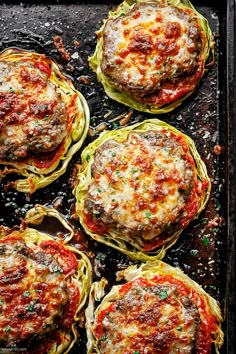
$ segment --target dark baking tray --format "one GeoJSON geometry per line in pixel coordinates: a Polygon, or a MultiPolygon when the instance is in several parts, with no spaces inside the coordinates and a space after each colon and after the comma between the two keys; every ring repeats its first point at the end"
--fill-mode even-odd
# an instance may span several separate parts
{"type": "MultiPolygon", "coordinates": [[[[165,115],[158,115],[159,119],[165,120],[193,138],[203,159],[206,163],[213,187],[210,200],[205,211],[187,227],[176,244],[168,251],[164,261],[182,268],[186,273],[203,286],[206,291],[220,302],[224,318],[223,328],[225,335],[225,342],[221,354],[236,353],[235,342],[236,318],[235,249],[236,165],[235,161],[236,151],[236,107],[234,99],[236,95],[234,50],[236,46],[235,35],[235,0],[229,0],[218,3],[212,0],[192,0],[193,4],[208,19],[215,36],[215,64],[203,79],[195,93],[173,112],[165,115]],[[220,217],[220,225],[209,228],[209,222],[220,217]],[[217,144],[223,148],[220,155],[216,154],[214,148],[217,144]]],[[[94,51],[96,43],[95,31],[100,27],[109,10],[119,4],[120,1],[32,1],[10,1],[0,2],[0,50],[10,47],[18,47],[44,53],[59,63],[64,72],[71,77],[76,88],[82,92],[87,100],[91,111],[91,129],[84,146],[97,137],[96,129],[103,121],[107,121],[106,129],[118,129],[119,121],[111,121],[118,115],[129,110],[128,108],[114,102],[104,95],[103,89],[88,66],[87,59],[94,51]],[[52,42],[55,35],[60,35],[71,58],[70,62],[64,61],[52,42]]],[[[30,196],[5,188],[7,178],[0,185],[0,224],[8,226],[18,225],[26,212],[37,203],[55,207],[80,230],[80,226],[73,219],[74,199],[69,182],[73,173],[74,164],[80,162],[80,152],[78,152],[71,162],[66,173],[54,183],[30,196]]],[[[104,275],[108,277],[111,284],[115,282],[115,271],[131,263],[126,257],[102,245],[95,244],[85,234],[86,246],[94,266],[94,280],[104,275]],[[112,267],[114,271],[111,276],[110,271],[112,267]]],[[[85,334],[83,329],[79,329],[80,336],[71,353],[86,353],[85,344],[85,334]]],[[[135,111],[128,124],[152,117],[135,111]]]]}

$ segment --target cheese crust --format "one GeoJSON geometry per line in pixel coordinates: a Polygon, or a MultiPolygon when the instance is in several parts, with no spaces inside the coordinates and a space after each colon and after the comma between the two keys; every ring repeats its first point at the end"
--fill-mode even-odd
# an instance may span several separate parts
{"type": "Polygon", "coordinates": [[[88,341],[87,346],[88,354],[106,354],[111,353],[118,354],[148,353],[173,354],[179,353],[190,354],[195,354],[211,353],[212,343],[215,344],[216,354],[223,341],[223,333],[221,329],[222,316],[219,304],[198,285],[179,269],[160,261],[140,264],[141,266],[131,266],[117,274],[117,280],[122,280],[122,285],[114,285],[111,289],[104,291],[108,281],[104,279],[92,285],[89,304],[86,310],[86,325],[88,341]]]}
{"type": "Polygon", "coordinates": [[[94,332],[98,340],[98,346],[100,353],[123,353],[132,354],[133,352],[169,354],[172,353],[191,353],[195,350],[196,340],[198,336],[200,321],[200,316],[196,305],[185,295],[179,293],[175,286],[167,283],[163,285],[155,285],[145,282],[140,279],[130,284],[128,291],[120,289],[120,296],[101,313],[97,314],[94,332]]]}
{"type": "Polygon", "coordinates": [[[74,154],[78,151],[86,136],[89,125],[89,109],[83,96],[73,87],[72,83],[60,70],[57,64],[43,54],[11,48],[2,52],[0,58],[0,164],[9,167],[0,175],[4,176],[16,172],[25,178],[10,183],[9,187],[13,187],[20,191],[30,193],[51,183],[66,171],[67,165],[74,154]]]}
{"type": "Polygon", "coordinates": [[[153,119],[125,128],[111,132],[106,132],[82,151],[82,167],[78,174],[78,182],[74,192],[76,196],[76,211],[84,228],[88,234],[97,240],[108,244],[126,253],[132,257],[144,257],[139,251],[149,254],[152,250],[155,255],[164,256],[165,246],[170,246],[189,223],[205,206],[209,196],[210,182],[204,165],[191,139],[166,123],[153,119]],[[136,253],[129,253],[130,247],[136,249],[136,253]],[[162,246],[161,254],[156,250],[162,246]]]}
{"type": "MultiPolygon", "coordinates": [[[[188,201],[196,185],[196,177],[194,161],[187,151],[187,144],[176,136],[164,129],[156,131],[149,131],[144,133],[130,132],[126,141],[118,143],[114,140],[108,140],[97,149],[91,169],[93,180],[89,187],[87,196],[84,203],[84,212],[111,228],[115,228],[127,237],[132,239],[133,235],[145,240],[151,240],[157,238],[162,232],[168,228],[172,229],[183,218],[188,218],[188,201]]],[[[191,205],[196,209],[191,211],[195,213],[198,205],[192,201],[191,205]]],[[[156,241],[154,248],[158,245],[156,241]]]]}
{"type": "Polygon", "coordinates": [[[0,119],[0,159],[10,161],[15,160],[19,160],[26,157],[31,153],[43,153],[55,150],[65,137],[67,133],[67,118],[66,106],[57,91],[56,87],[49,79],[48,74],[33,65],[33,63],[21,60],[15,63],[8,61],[0,62],[0,78],[1,82],[0,91],[0,100],[1,104],[0,119]]]}
{"type": "Polygon", "coordinates": [[[43,248],[34,246],[34,250],[26,244],[23,240],[9,237],[0,242],[0,248],[1,259],[0,266],[1,270],[0,277],[1,310],[0,325],[0,343],[4,343],[6,347],[13,346],[24,341],[31,342],[36,336],[41,337],[51,332],[55,329],[57,321],[61,321],[65,313],[65,307],[69,300],[70,289],[63,273],[62,265],[52,256],[44,252],[43,248]]]}
{"type": "Polygon", "coordinates": [[[178,105],[191,93],[195,90],[206,69],[206,62],[211,60],[211,52],[213,44],[211,31],[206,21],[196,10],[189,1],[168,1],[155,0],[151,1],[124,1],[117,9],[110,13],[103,26],[98,32],[98,39],[96,51],[90,59],[90,63],[104,87],[106,92],[110,97],[136,109],[153,113],[161,113],[172,110],[178,105]]]}

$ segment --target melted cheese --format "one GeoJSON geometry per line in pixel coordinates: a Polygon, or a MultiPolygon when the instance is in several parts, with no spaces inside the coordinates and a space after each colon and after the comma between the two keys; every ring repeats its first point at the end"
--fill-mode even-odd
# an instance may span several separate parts
{"type": "Polygon", "coordinates": [[[156,133],[150,132],[142,134],[131,132],[126,142],[120,143],[110,140],[105,143],[97,150],[92,168],[93,180],[89,187],[88,195],[85,202],[85,211],[106,224],[113,226],[122,231],[124,238],[141,235],[144,239],[149,240],[155,237],[172,224],[178,222],[183,216],[187,217],[187,201],[194,184],[195,177],[192,158],[186,152],[185,143],[169,132],[162,130],[156,133]]]}
{"type": "Polygon", "coordinates": [[[55,85],[49,79],[47,74],[35,66],[33,61],[31,62],[26,60],[15,63],[7,62],[0,62],[0,78],[1,82],[0,89],[0,144],[1,150],[0,155],[0,159],[11,160],[15,160],[26,157],[31,152],[45,152],[53,150],[61,143],[67,132],[66,126],[67,124],[67,116],[64,104],[58,94],[55,85]]]}
{"type": "Polygon", "coordinates": [[[45,253],[39,246],[32,244],[32,248],[27,246],[22,240],[9,239],[5,238],[3,242],[0,242],[0,343],[5,343],[7,346],[15,344],[25,340],[29,341],[33,339],[35,335],[44,335],[49,333],[55,328],[63,314],[65,307],[69,300],[69,289],[67,281],[63,273],[63,269],[54,256],[45,253]]]}
{"type": "Polygon", "coordinates": [[[157,91],[166,80],[175,81],[184,74],[189,74],[195,69],[198,62],[198,57],[201,44],[199,29],[190,9],[184,10],[155,2],[147,2],[136,4],[127,14],[116,19],[109,19],[103,32],[104,40],[103,50],[104,54],[102,65],[103,72],[110,77],[118,88],[140,96],[157,91]]]}
{"type": "Polygon", "coordinates": [[[114,300],[104,305],[102,311],[97,313],[96,316],[94,331],[98,341],[99,353],[103,354],[107,353],[122,354],[144,353],[177,354],[189,354],[193,352],[198,332],[200,320],[200,316],[196,307],[189,298],[178,292],[175,286],[167,283],[163,285],[139,284],[138,280],[129,284],[128,290],[121,287],[120,295],[114,300]]]}

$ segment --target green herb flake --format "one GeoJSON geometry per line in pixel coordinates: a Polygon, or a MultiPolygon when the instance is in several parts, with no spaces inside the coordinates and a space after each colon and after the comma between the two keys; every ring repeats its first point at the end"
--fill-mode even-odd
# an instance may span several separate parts
{"type": "Polygon", "coordinates": [[[121,177],[121,173],[119,169],[116,169],[115,172],[120,179],[121,177]]]}
{"type": "Polygon", "coordinates": [[[99,260],[104,261],[106,258],[107,257],[106,254],[102,253],[98,253],[100,254],[97,254],[96,259],[99,260]]]}
{"type": "Polygon", "coordinates": [[[15,92],[14,88],[12,87],[10,87],[9,90],[11,92],[15,92]]]}
{"type": "Polygon", "coordinates": [[[119,125],[115,122],[113,122],[113,128],[115,129],[119,128],[119,125]]]}
{"type": "Polygon", "coordinates": [[[27,306],[27,311],[32,311],[30,312],[34,311],[34,306],[35,305],[31,304],[27,306]]]}
{"type": "Polygon", "coordinates": [[[11,328],[8,324],[5,328],[5,332],[7,332],[11,331],[11,328]]]}
{"type": "Polygon", "coordinates": [[[209,243],[209,238],[206,236],[204,236],[202,241],[204,246],[207,246],[209,243]]]}
{"type": "Polygon", "coordinates": [[[190,255],[195,256],[199,253],[199,250],[195,249],[191,249],[193,250],[190,250],[190,255]]]}
{"type": "Polygon", "coordinates": [[[105,342],[107,340],[107,336],[102,336],[100,339],[101,342],[105,342]]]}
{"type": "Polygon", "coordinates": [[[217,290],[217,287],[214,285],[209,285],[209,288],[215,290],[217,290]]]}
{"type": "Polygon", "coordinates": [[[22,314],[17,314],[17,317],[21,319],[25,318],[24,317],[24,315],[22,314]]]}
{"type": "Polygon", "coordinates": [[[151,215],[150,211],[146,211],[145,214],[146,218],[151,219],[151,215]]]}
{"type": "Polygon", "coordinates": [[[177,331],[182,331],[182,326],[179,326],[175,329],[177,329],[177,331]]]}
{"type": "Polygon", "coordinates": [[[86,156],[86,160],[88,163],[91,158],[90,155],[88,155],[86,156]]]}
{"type": "Polygon", "coordinates": [[[156,59],[152,57],[149,59],[151,64],[154,64],[156,61],[156,59]]]}
{"type": "Polygon", "coordinates": [[[99,189],[98,187],[97,190],[100,194],[101,190],[100,187],[99,189]]]}
{"type": "Polygon", "coordinates": [[[166,290],[161,290],[159,294],[160,299],[162,300],[166,299],[168,295],[166,290]]]}
{"type": "Polygon", "coordinates": [[[23,294],[24,297],[28,297],[30,294],[30,292],[29,291],[25,291],[23,294]]]}

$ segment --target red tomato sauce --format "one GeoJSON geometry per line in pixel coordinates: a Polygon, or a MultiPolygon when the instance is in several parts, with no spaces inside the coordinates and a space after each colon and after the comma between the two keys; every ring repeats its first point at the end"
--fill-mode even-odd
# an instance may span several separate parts
{"type": "Polygon", "coordinates": [[[68,302],[64,312],[64,315],[62,321],[62,326],[68,328],[69,328],[72,326],[78,305],[79,301],[80,295],[79,289],[73,284],[70,284],[69,292],[70,292],[69,298],[69,302],[68,302]]]}
{"type": "Polygon", "coordinates": [[[34,156],[30,158],[33,160],[34,166],[41,169],[45,168],[46,169],[50,168],[51,166],[63,156],[65,147],[65,142],[63,142],[53,151],[42,154],[39,155],[41,156],[34,156]]]}
{"type": "Polygon", "coordinates": [[[58,256],[58,260],[60,264],[63,268],[63,273],[67,274],[73,271],[77,268],[78,264],[78,262],[74,254],[69,250],[59,243],[52,240],[47,240],[49,241],[43,241],[40,245],[40,246],[44,251],[45,252],[54,256],[58,256]]]}
{"type": "Polygon", "coordinates": [[[102,235],[109,231],[109,227],[101,222],[102,221],[97,220],[91,216],[85,213],[83,213],[83,219],[86,225],[91,231],[100,235],[102,235]]]}

